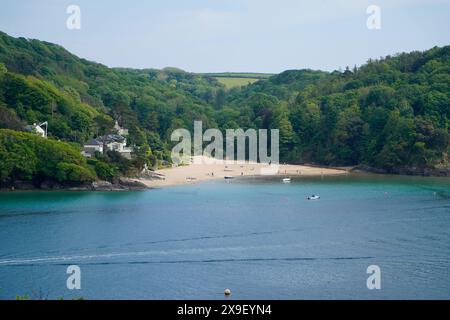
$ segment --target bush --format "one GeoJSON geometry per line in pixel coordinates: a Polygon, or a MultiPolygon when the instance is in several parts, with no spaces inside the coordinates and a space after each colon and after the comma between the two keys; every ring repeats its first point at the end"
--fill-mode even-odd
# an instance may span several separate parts
{"type": "Polygon", "coordinates": [[[92,160],[88,160],[88,164],[92,165],[97,175],[97,177],[103,180],[111,181],[116,177],[117,173],[115,167],[109,164],[99,160],[90,159],[92,160]]]}
{"type": "Polygon", "coordinates": [[[84,167],[71,163],[60,162],[57,167],[56,179],[61,182],[91,182],[95,180],[94,176],[90,170],[84,167]]]}
{"type": "Polygon", "coordinates": [[[70,144],[49,139],[45,139],[35,134],[30,133],[18,132],[7,129],[0,129],[0,183],[10,183],[16,180],[32,181],[41,182],[47,180],[56,180],[60,182],[86,182],[95,180],[95,175],[89,168],[85,160],[78,149],[70,144]]]}

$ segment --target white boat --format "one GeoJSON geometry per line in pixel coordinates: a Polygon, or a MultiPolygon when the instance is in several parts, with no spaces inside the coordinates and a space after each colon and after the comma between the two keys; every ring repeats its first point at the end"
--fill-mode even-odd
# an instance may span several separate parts
{"type": "Polygon", "coordinates": [[[291,178],[283,178],[282,181],[284,183],[290,183],[291,182],[291,178]]]}
{"type": "Polygon", "coordinates": [[[308,196],[307,199],[310,200],[316,200],[320,199],[320,196],[316,195],[311,195],[313,196],[308,196]]]}

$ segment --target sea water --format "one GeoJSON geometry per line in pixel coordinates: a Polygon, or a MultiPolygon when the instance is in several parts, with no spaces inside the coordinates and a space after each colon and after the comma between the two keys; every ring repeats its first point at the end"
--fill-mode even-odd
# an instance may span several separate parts
{"type": "Polygon", "coordinates": [[[294,178],[288,185],[277,178],[247,178],[131,192],[8,192],[0,194],[0,299],[13,299],[18,295],[27,295],[33,299],[83,298],[88,299],[222,299],[224,288],[230,288],[234,299],[450,299],[450,179],[375,175],[349,175],[340,177],[294,178]],[[75,264],[80,270],[80,289],[69,290],[67,284],[67,267],[75,264]],[[367,268],[374,265],[380,268],[380,289],[369,290],[367,284],[367,268]],[[312,201],[305,198],[313,194],[319,194],[321,199],[312,201]]]}

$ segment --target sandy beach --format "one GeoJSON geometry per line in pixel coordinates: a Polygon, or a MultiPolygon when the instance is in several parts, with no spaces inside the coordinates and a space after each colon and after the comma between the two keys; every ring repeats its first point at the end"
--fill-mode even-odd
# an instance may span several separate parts
{"type": "MultiPolygon", "coordinates": [[[[161,187],[195,183],[217,179],[223,179],[226,177],[232,177],[237,178],[242,177],[263,176],[261,169],[270,167],[267,164],[248,162],[241,164],[235,163],[231,164],[227,164],[223,161],[216,161],[216,163],[211,163],[211,158],[201,157],[196,157],[192,164],[175,167],[162,169],[155,172],[158,178],[154,179],[141,179],[140,181],[148,187],[161,187]]],[[[347,174],[346,170],[305,166],[301,165],[279,164],[278,172],[269,176],[280,176],[280,178],[300,176],[314,176],[347,174]]]]}

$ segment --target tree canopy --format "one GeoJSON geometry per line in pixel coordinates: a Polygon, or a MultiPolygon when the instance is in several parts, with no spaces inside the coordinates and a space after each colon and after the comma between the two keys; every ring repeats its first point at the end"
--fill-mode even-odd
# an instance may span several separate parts
{"type": "MultiPolygon", "coordinates": [[[[329,165],[351,165],[364,164],[389,170],[404,166],[431,167],[448,165],[450,102],[450,46],[433,48],[423,52],[402,53],[371,61],[360,67],[331,72],[308,70],[289,70],[261,80],[247,86],[227,89],[211,76],[191,73],[175,68],[138,70],[121,68],[112,68],[77,57],[58,45],[42,41],[11,37],[0,31],[0,127],[20,131],[25,124],[48,121],[50,138],[79,145],[93,137],[109,132],[116,120],[130,131],[129,144],[139,146],[134,164],[138,168],[148,161],[169,160],[170,136],[173,130],[181,127],[192,130],[194,120],[203,120],[203,128],[236,129],[263,128],[280,130],[280,156],[282,161],[300,162],[313,162],[329,165]]],[[[102,162],[88,164],[97,174],[106,178],[119,172],[129,172],[124,163],[114,163],[115,156],[110,155],[95,160],[102,162]]],[[[56,179],[74,179],[76,170],[72,165],[85,166],[75,161],[70,161],[71,165],[55,165],[56,179]]],[[[4,171],[25,178],[29,177],[32,167],[21,170],[5,167],[4,171]]],[[[14,157],[34,159],[30,149],[16,149],[14,157]]],[[[10,145],[7,152],[14,152],[10,145]]]]}

